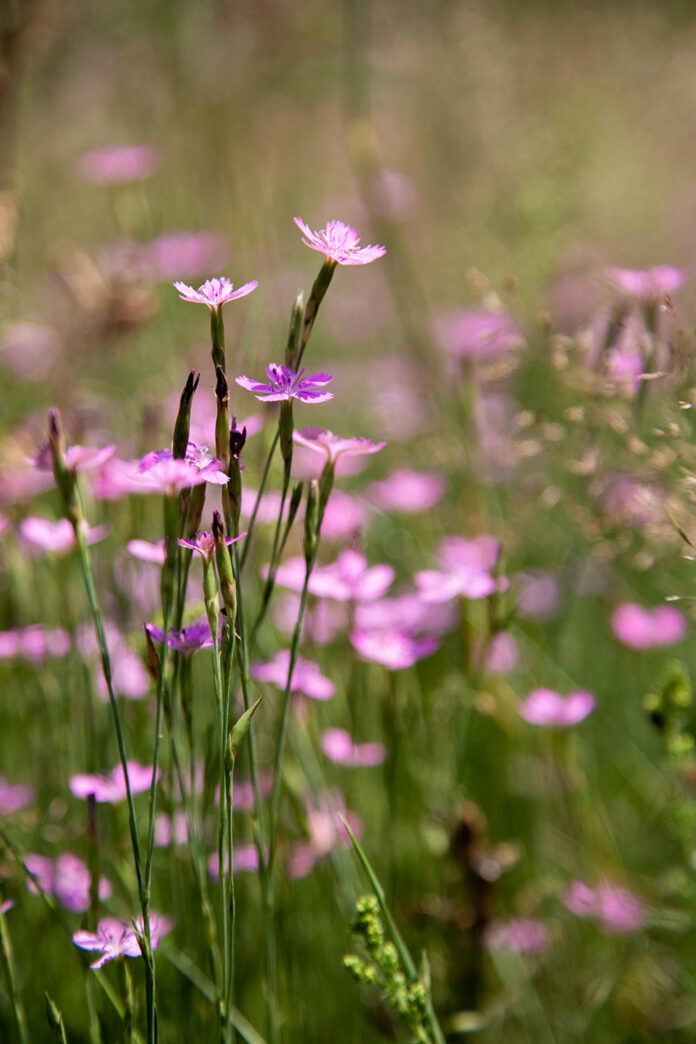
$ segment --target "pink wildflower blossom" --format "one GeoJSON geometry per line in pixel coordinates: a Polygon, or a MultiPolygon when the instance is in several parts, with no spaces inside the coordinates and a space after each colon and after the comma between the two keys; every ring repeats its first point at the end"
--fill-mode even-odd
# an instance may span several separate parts
{"type": "Polygon", "coordinates": [[[0,355],[4,364],[22,379],[31,381],[44,379],[54,365],[60,351],[60,340],[58,334],[52,327],[36,321],[27,320],[14,323],[6,328],[0,346],[0,355]]]}
{"type": "Polygon", "coordinates": [[[635,603],[622,603],[613,612],[611,618],[611,627],[617,639],[623,644],[632,649],[639,650],[658,648],[679,643],[686,636],[687,624],[685,616],[678,610],[669,606],[659,606],[652,610],[646,609],[635,603]]]}
{"type": "MultiPolygon", "coordinates": [[[[313,662],[298,658],[293,671],[291,686],[291,691],[301,693],[313,699],[320,700],[329,700],[335,693],[335,685],[330,679],[322,675],[318,665],[313,662]]],[[[273,684],[283,691],[287,683],[290,655],[289,650],[280,650],[271,661],[265,664],[256,663],[251,666],[251,674],[256,680],[273,684]]]]}
{"type": "MultiPolygon", "coordinates": [[[[192,623],[179,631],[170,628],[167,635],[167,645],[179,652],[186,658],[190,657],[193,653],[202,649],[212,647],[214,643],[210,628],[207,620],[200,620],[192,623]]],[[[154,642],[158,644],[162,642],[163,635],[162,630],[152,623],[148,623],[146,627],[154,642]]]]}
{"type": "Polygon", "coordinates": [[[7,659],[22,658],[31,664],[42,664],[47,657],[62,658],[68,654],[71,648],[71,641],[68,632],[60,628],[49,629],[37,624],[23,628],[17,628],[10,631],[0,632],[0,660],[7,659]]]}
{"type": "Polygon", "coordinates": [[[173,284],[181,299],[188,302],[205,304],[212,311],[219,312],[224,304],[248,295],[256,289],[259,283],[255,280],[245,284],[235,290],[232,282],[225,277],[205,281],[197,290],[179,280],[173,284]]]}
{"type": "Polygon", "coordinates": [[[499,554],[500,545],[492,536],[482,536],[472,540],[461,537],[450,537],[441,542],[436,555],[446,572],[427,570],[416,573],[414,579],[425,601],[444,602],[459,596],[474,599],[486,597],[501,589],[501,582],[491,575],[499,554]]]}
{"type": "Polygon", "coordinates": [[[519,616],[532,619],[545,620],[552,618],[558,614],[560,607],[560,586],[558,580],[553,574],[540,570],[530,570],[529,572],[519,573],[514,578],[515,585],[519,590],[516,609],[519,616]]]}
{"type": "MultiPolygon", "coordinates": [[[[141,658],[126,643],[119,628],[107,620],[104,625],[111,658],[113,688],[116,694],[133,700],[141,699],[147,694],[150,684],[146,668],[141,658]]],[[[109,701],[108,689],[102,673],[100,648],[93,629],[89,624],[78,627],[76,638],[77,647],[83,659],[90,661],[93,669],[94,683],[99,697],[104,703],[109,701]]]]}
{"type": "Polygon", "coordinates": [[[458,623],[461,614],[456,604],[426,602],[419,591],[407,591],[396,596],[358,604],[355,610],[355,625],[360,630],[386,630],[397,629],[413,636],[441,636],[454,630],[458,623]]]}
{"type": "MultiPolygon", "coordinates": [[[[141,916],[135,919],[134,926],[112,917],[105,917],[98,922],[96,934],[83,930],[74,933],[72,939],[74,944],[82,949],[102,954],[90,967],[94,970],[98,970],[108,962],[123,956],[134,957],[142,956],[139,941],[143,933],[143,924],[141,916]]],[[[161,938],[172,930],[174,922],[169,918],[151,911],[149,921],[151,944],[153,950],[157,949],[161,938]]]]}
{"type": "Polygon", "coordinates": [[[406,669],[413,666],[416,662],[433,654],[439,647],[439,642],[435,637],[415,638],[405,632],[396,629],[367,631],[355,629],[350,636],[351,643],[361,659],[379,663],[391,670],[406,669]]]}
{"type": "MultiPolygon", "coordinates": [[[[114,455],[116,449],[115,445],[108,445],[102,448],[93,448],[74,445],[67,448],[65,452],[65,462],[68,469],[74,472],[92,470],[100,467],[114,455]]],[[[49,445],[45,444],[28,462],[39,471],[53,472],[53,456],[49,445]]]]}
{"type": "Polygon", "coordinates": [[[597,920],[600,928],[605,934],[624,934],[637,930],[643,923],[645,916],[645,904],[639,896],[608,881],[601,882],[594,890],[579,880],[573,880],[562,898],[563,903],[570,912],[581,918],[597,920]]]}
{"type": "Polygon", "coordinates": [[[188,828],[186,814],[182,809],[177,809],[171,818],[164,813],[157,813],[155,819],[155,829],[154,844],[159,847],[167,847],[171,844],[178,846],[185,846],[188,842],[188,828]]]}
{"type": "Polygon", "coordinates": [[[596,702],[594,697],[591,693],[584,691],[573,692],[564,698],[554,691],[546,688],[537,688],[532,691],[527,699],[519,706],[518,711],[521,717],[531,724],[560,729],[570,727],[582,721],[594,710],[596,702]]]}
{"type": "Polygon", "coordinates": [[[435,323],[435,336],[440,346],[455,356],[464,359],[496,359],[524,345],[524,339],[511,317],[505,313],[491,311],[481,308],[468,310],[453,310],[442,314],[435,323]]]}
{"type": "Polygon", "coordinates": [[[139,461],[112,461],[107,469],[103,470],[95,484],[95,494],[102,499],[115,499],[128,494],[158,493],[173,497],[183,490],[205,483],[226,485],[229,480],[220,462],[205,451],[190,444],[186,457],[182,459],[174,459],[170,450],[163,450],[148,454],[139,461]]]}
{"type": "Polygon", "coordinates": [[[107,186],[142,180],[150,176],[159,168],[161,161],[159,150],[148,144],[126,146],[124,145],[106,147],[85,152],[78,160],[75,169],[78,176],[82,181],[96,185],[107,186]]]}
{"type": "Polygon", "coordinates": [[[484,947],[489,950],[504,950],[511,953],[536,953],[545,950],[549,943],[549,935],[547,926],[541,921],[527,918],[513,918],[506,922],[492,922],[486,930],[483,942],[484,947]]]}
{"type": "MultiPolygon", "coordinates": [[[[77,856],[71,853],[62,853],[55,861],[37,854],[30,853],[25,856],[25,865],[36,878],[41,889],[48,894],[55,897],[65,909],[78,914],[89,910],[90,902],[91,876],[85,863],[77,856]]],[[[112,895],[112,884],[103,876],[99,881],[98,891],[100,900],[105,901],[112,895]]],[[[39,894],[36,885],[30,877],[27,881],[27,889],[33,894],[39,894]]]]}
{"type": "MultiPolygon", "coordinates": [[[[19,528],[20,535],[24,543],[30,547],[49,552],[65,553],[71,550],[75,545],[75,538],[71,523],[66,519],[52,520],[40,517],[30,516],[22,521],[19,528]]],[[[109,531],[107,526],[101,525],[93,528],[88,526],[85,531],[86,541],[88,545],[99,542],[107,536],[109,531]]]]}
{"type": "Polygon", "coordinates": [[[343,438],[335,435],[330,431],[315,426],[293,432],[293,438],[295,442],[307,448],[323,454],[328,462],[333,463],[341,456],[361,456],[378,452],[386,446],[386,442],[375,443],[368,439],[361,437],[353,437],[343,438]]]}
{"type": "Polygon", "coordinates": [[[36,796],[35,788],[27,784],[10,784],[4,776],[0,775],[0,816],[8,816],[27,807],[32,804],[36,796]]]}
{"type": "MultiPolygon", "coordinates": [[[[392,567],[385,564],[369,567],[366,558],[362,553],[348,549],[340,554],[336,561],[327,566],[315,568],[310,578],[308,589],[310,593],[322,598],[330,598],[337,601],[371,601],[383,596],[393,581],[394,571],[392,567]]],[[[304,582],[305,568],[304,558],[297,557],[289,560],[277,570],[276,583],[296,591],[300,591],[304,582]]]]}
{"type": "MultiPolygon", "coordinates": [[[[258,851],[255,844],[236,844],[233,850],[233,875],[242,872],[256,872],[259,868],[258,851]]],[[[213,852],[208,860],[208,872],[213,879],[219,879],[219,859],[218,852],[213,852]]],[[[225,853],[224,864],[226,873],[228,865],[227,855],[225,853]]],[[[265,861],[267,861],[267,853],[265,853],[265,861]]]]}
{"type": "Polygon", "coordinates": [[[604,271],[605,278],[610,286],[627,296],[642,301],[655,301],[676,291],[684,281],[684,273],[678,269],[670,266],[657,266],[644,270],[633,270],[614,267],[607,267],[604,271]]]}
{"type": "MultiPolygon", "coordinates": [[[[212,533],[205,531],[198,531],[192,539],[179,539],[178,543],[182,547],[196,552],[207,561],[210,561],[214,553],[215,547],[215,541],[212,533]]],[[[246,537],[247,533],[246,531],[233,538],[226,538],[225,542],[229,546],[246,537]]]]}
{"type": "Polygon", "coordinates": [[[135,539],[128,542],[126,549],[130,555],[142,561],[154,564],[160,565],[164,564],[166,557],[166,545],[163,540],[155,544],[139,539],[135,539]]]}
{"type": "Polygon", "coordinates": [[[362,821],[354,814],[346,811],[345,801],[342,794],[337,791],[329,792],[325,791],[316,795],[313,800],[306,803],[306,812],[309,840],[296,843],[292,846],[288,864],[288,874],[294,878],[303,878],[309,874],[317,862],[326,857],[332,850],[351,846],[351,842],[340,816],[346,820],[355,836],[359,838],[362,833],[362,821]]]}
{"type": "Polygon", "coordinates": [[[330,760],[338,764],[353,767],[366,767],[380,765],[387,758],[387,749],[383,744],[376,742],[357,744],[353,743],[349,733],[342,729],[333,728],[325,731],[321,739],[321,746],[324,753],[330,760]]]}
{"type": "Polygon", "coordinates": [[[178,275],[190,278],[201,276],[206,272],[223,267],[228,263],[229,251],[226,240],[215,232],[201,231],[196,232],[176,230],[164,234],[142,245],[139,251],[139,265],[147,276],[154,280],[168,282],[178,275]]]}
{"type": "Polygon", "coordinates": [[[256,393],[256,398],[264,402],[290,401],[294,399],[307,403],[320,403],[333,399],[333,393],[322,390],[333,379],[329,374],[321,373],[304,378],[305,369],[296,372],[284,365],[272,363],[265,368],[269,383],[264,384],[244,376],[236,377],[236,383],[243,388],[256,393]]]}
{"type": "Polygon", "coordinates": [[[441,500],[446,488],[446,483],[442,477],[433,473],[423,473],[406,468],[396,470],[385,480],[373,483],[368,489],[367,496],[383,511],[393,511],[406,514],[417,514],[427,512],[441,500]]]}
{"type": "Polygon", "coordinates": [[[369,506],[362,500],[357,497],[334,487],[325,510],[321,530],[322,541],[345,543],[355,537],[367,524],[369,513],[369,506]]]}
{"type": "Polygon", "coordinates": [[[0,916],[3,916],[7,913],[13,908],[15,904],[13,900],[4,900],[0,905],[0,916]]]}
{"type": "Polygon", "coordinates": [[[323,254],[327,260],[340,265],[363,265],[380,258],[386,253],[386,248],[379,245],[370,245],[360,248],[360,238],[355,229],[338,220],[329,221],[325,229],[313,232],[300,217],[295,217],[294,222],[303,234],[302,239],[303,244],[323,254]]]}
{"type": "Polygon", "coordinates": [[[491,639],[485,651],[485,665],[487,670],[494,674],[505,674],[513,672],[519,667],[520,658],[518,644],[514,636],[505,631],[499,631],[491,639]]]}
{"type": "MultiPolygon", "coordinates": [[[[79,774],[72,776],[69,782],[70,789],[75,797],[85,799],[90,795],[94,795],[95,800],[99,803],[117,803],[125,799],[127,795],[122,765],[118,764],[108,776],[84,774],[79,774]]],[[[134,761],[127,761],[128,777],[131,791],[134,795],[150,789],[152,778],[152,767],[143,765],[134,761]]],[[[158,768],[157,779],[161,772],[158,768]]]]}

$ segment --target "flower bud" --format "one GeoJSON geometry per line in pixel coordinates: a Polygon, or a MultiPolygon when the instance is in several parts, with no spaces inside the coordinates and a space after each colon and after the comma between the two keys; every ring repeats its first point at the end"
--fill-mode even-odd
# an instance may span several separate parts
{"type": "Polygon", "coordinates": [[[227,469],[230,451],[229,434],[229,398],[228,383],[223,369],[219,364],[216,368],[216,392],[217,408],[215,430],[215,440],[216,456],[223,465],[223,470],[227,469]]]}
{"type": "Polygon", "coordinates": [[[236,587],[229,549],[226,541],[224,525],[219,511],[214,511],[212,529],[215,542],[215,555],[221,592],[230,627],[234,630],[237,604],[236,587]]]}
{"type": "Polygon", "coordinates": [[[200,373],[192,369],[189,374],[181,396],[173,433],[172,454],[175,459],[185,459],[189,436],[191,403],[199,382],[200,373]]]}
{"type": "Polygon", "coordinates": [[[292,309],[285,355],[285,359],[286,365],[295,370],[301,347],[303,323],[304,319],[304,296],[301,291],[297,296],[292,309]]]}
{"type": "Polygon", "coordinates": [[[304,550],[305,560],[308,565],[313,562],[316,552],[318,539],[319,517],[319,490],[317,481],[313,478],[308,484],[305,512],[304,541],[304,550]]]}

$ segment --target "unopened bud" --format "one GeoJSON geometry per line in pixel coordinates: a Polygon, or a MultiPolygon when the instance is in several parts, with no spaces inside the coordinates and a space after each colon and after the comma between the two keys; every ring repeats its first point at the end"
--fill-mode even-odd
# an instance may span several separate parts
{"type": "Polygon", "coordinates": [[[180,398],[179,407],[173,433],[172,454],[175,459],[184,459],[187,451],[189,436],[191,403],[200,379],[200,375],[196,370],[191,370],[188,377],[180,398]]]}
{"type": "Polygon", "coordinates": [[[157,684],[159,678],[160,666],[159,655],[151,634],[150,630],[147,624],[143,627],[146,641],[146,663],[148,672],[153,682],[157,684]]]}
{"type": "Polygon", "coordinates": [[[232,728],[229,735],[228,746],[228,753],[233,763],[241,744],[251,724],[251,720],[263,697],[259,697],[241,716],[232,728]]]}
{"type": "Polygon", "coordinates": [[[230,456],[238,459],[246,443],[247,433],[246,426],[240,431],[237,427],[236,417],[233,416],[231,423],[229,435],[229,448],[230,456]]]}
{"type": "Polygon", "coordinates": [[[217,409],[215,427],[215,444],[216,456],[223,465],[223,470],[227,469],[230,450],[229,441],[229,396],[228,383],[222,366],[218,365],[216,369],[216,393],[217,409]]]}
{"type": "Polygon", "coordinates": [[[304,542],[304,552],[306,564],[313,562],[316,553],[319,521],[319,489],[316,479],[312,479],[308,485],[305,511],[304,542]]]}
{"type": "Polygon", "coordinates": [[[80,521],[80,516],[76,494],[76,480],[75,475],[67,466],[65,454],[66,450],[61,418],[58,409],[50,409],[48,420],[48,441],[52,462],[55,481],[62,498],[65,515],[76,532],[80,521]]]}
{"type": "Polygon", "coordinates": [[[233,630],[235,625],[237,604],[236,587],[230,554],[226,539],[225,531],[222,517],[218,511],[214,511],[212,529],[215,542],[215,553],[220,589],[230,626],[233,630]]]}
{"type": "Polygon", "coordinates": [[[295,369],[301,348],[302,340],[302,333],[304,318],[304,295],[301,291],[297,296],[292,309],[285,355],[285,363],[290,369],[295,369]]]}

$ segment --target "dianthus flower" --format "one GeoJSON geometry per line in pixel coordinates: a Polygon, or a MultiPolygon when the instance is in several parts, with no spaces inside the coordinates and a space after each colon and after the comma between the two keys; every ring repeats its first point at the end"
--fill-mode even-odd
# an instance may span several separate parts
{"type": "Polygon", "coordinates": [[[433,637],[415,638],[407,633],[396,629],[367,631],[355,629],[350,636],[350,641],[361,659],[379,663],[389,670],[397,670],[410,668],[418,661],[431,655],[438,649],[440,643],[433,637]]]}
{"type": "Polygon", "coordinates": [[[469,310],[454,310],[444,313],[436,320],[435,331],[437,341],[446,350],[456,357],[476,360],[497,359],[524,344],[524,340],[512,318],[507,314],[481,308],[469,310]]]}
{"type": "Polygon", "coordinates": [[[236,383],[244,389],[254,392],[259,400],[265,402],[288,401],[294,399],[308,403],[320,403],[333,399],[333,393],[322,390],[332,379],[330,374],[320,373],[304,378],[305,368],[297,372],[283,365],[272,363],[265,368],[269,383],[264,384],[244,376],[236,377],[236,383]]]}
{"type": "Polygon", "coordinates": [[[126,546],[126,551],[134,557],[142,561],[159,565],[163,565],[166,559],[166,545],[164,541],[160,541],[156,544],[140,539],[135,539],[128,542],[126,546]]]}
{"type": "Polygon", "coordinates": [[[549,935],[547,926],[541,921],[528,918],[513,918],[506,922],[491,922],[484,934],[483,943],[484,948],[490,950],[504,950],[511,953],[535,953],[545,950],[549,943],[549,935]]]}
{"type": "MultiPolygon", "coordinates": [[[[235,844],[233,851],[233,875],[242,872],[256,872],[259,868],[258,851],[255,844],[235,844]]],[[[210,876],[215,879],[219,879],[219,856],[216,851],[209,857],[207,865],[210,876]]],[[[227,854],[225,853],[224,862],[226,873],[228,866],[227,854]]],[[[267,861],[267,852],[264,859],[267,861]]]]}
{"type": "Polygon", "coordinates": [[[23,628],[17,628],[10,631],[0,632],[0,660],[20,657],[33,664],[41,664],[48,656],[60,658],[67,655],[72,647],[69,633],[61,628],[48,629],[40,625],[33,625],[23,628]]]}
{"type": "Polygon", "coordinates": [[[325,229],[313,232],[300,217],[295,217],[294,222],[303,234],[302,241],[306,246],[323,254],[327,260],[340,265],[361,265],[369,263],[383,256],[386,252],[386,248],[379,245],[371,245],[360,247],[360,238],[355,229],[338,220],[329,221],[325,229]]]}
{"type": "Polygon", "coordinates": [[[205,281],[197,290],[181,281],[174,282],[174,287],[179,293],[180,298],[188,302],[205,304],[211,311],[219,312],[224,304],[248,295],[256,289],[259,283],[255,280],[245,284],[235,290],[232,282],[226,276],[205,281]]]}
{"type": "Polygon", "coordinates": [[[375,482],[369,487],[367,495],[380,509],[408,514],[415,514],[427,512],[441,500],[445,492],[446,484],[441,476],[431,473],[423,473],[405,468],[396,470],[383,481],[375,482]]]}
{"type": "Polygon", "coordinates": [[[80,180],[96,185],[107,186],[142,180],[152,175],[160,167],[161,157],[158,149],[148,144],[110,146],[85,152],[78,160],[75,169],[80,180]]]}
{"type": "MultiPolygon", "coordinates": [[[[320,700],[326,700],[332,698],[335,693],[335,685],[330,679],[322,675],[318,665],[311,661],[298,658],[294,666],[291,683],[291,691],[301,693],[313,699],[320,700]]],[[[251,666],[251,675],[257,680],[273,684],[283,691],[286,687],[290,660],[290,654],[288,650],[280,650],[271,661],[265,664],[258,663],[251,666]]]]}
{"type": "MultiPolygon", "coordinates": [[[[192,623],[179,631],[170,628],[167,634],[167,645],[180,653],[187,659],[195,652],[201,649],[212,647],[214,643],[207,620],[200,620],[192,623]]],[[[162,630],[149,622],[146,627],[151,636],[156,643],[161,644],[163,636],[162,630]]],[[[190,546],[189,542],[186,546],[190,546]]]]}
{"type": "Polygon", "coordinates": [[[34,801],[36,794],[34,787],[27,784],[10,784],[4,776],[0,775],[0,816],[7,816],[28,806],[34,801]]]}
{"type": "Polygon", "coordinates": [[[343,438],[315,426],[293,432],[293,440],[302,446],[323,454],[329,463],[334,463],[341,456],[358,456],[377,453],[386,446],[386,442],[375,443],[368,439],[361,437],[343,438]]]}
{"type": "Polygon", "coordinates": [[[446,602],[458,596],[474,599],[486,597],[500,589],[500,581],[491,575],[499,554],[500,545],[492,536],[482,536],[472,540],[461,537],[450,537],[441,542],[436,555],[446,572],[428,570],[415,573],[414,580],[426,602],[446,602]]]}
{"type": "MultiPolygon", "coordinates": [[[[65,463],[68,470],[74,472],[92,470],[99,467],[111,458],[115,452],[116,447],[112,444],[101,448],[86,447],[75,445],[67,447],[64,454],[65,463]]],[[[28,462],[39,471],[53,472],[53,458],[51,448],[47,442],[28,462]]]]}
{"type": "MultiPolygon", "coordinates": [[[[71,523],[65,518],[54,521],[46,518],[31,516],[22,521],[19,528],[19,532],[23,542],[31,547],[60,554],[70,551],[75,545],[75,537],[71,523]]],[[[104,539],[108,534],[108,527],[104,525],[93,527],[86,527],[85,532],[86,541],[89,546],[104,539]]]]}
{"type": "MultiPolygon", "coordinates": [[[[340,554],[336,561],[327,566],[315,568],[310,577],[308,588],[309,593],[322,598],[330,598],[337,601],[371,601],[383,597],[395,577],[393,568],[386,564],[369,567],[366,558],[362,553],[348,549],[340,554]]],[[[297,557],[291,559],[277,570],[275,583],[299,592],[304,584],[305,569],[304,558],[297,557]]]]}
{"type": "Polygon", "coordinates": [[[628,297],[643,301],[655,301],[676,291],[684,281],[684,273],[678,269],[671,266],[656,266],[645,270],[633,270],[614,267],[607,267],[604,271],[605,278],[610,285],[628,297]]]}
{"type": "MultiPolygon", "coordinates": [[[[95,801],[99,803],[116,803],[126,799],[127,795],[124,774],[120,763],[108,776],[84,774],[79,774],[72,776],[69,782],[70,789],[74,796],[85,800],[89,795],[94,795],[95,801]]],[[[133,795],[150,789],[152,778],[152,767],[143,765],[134,761],[127,761],[129,787],[133,795]]],[[[158,768],[157,778],[161,775],[158,768]]]]}
{"type": "MultiPolygon", "coordinates": [[[[36,854],[30,853],[25,856],[25,865],[36,879],[39,887],[47,894],[55,897],[65,909],[77,913],[83,913],[89,909],[90,901],[91,875],[85,863],[77,856],[71,853],[63,853],[55,860],[36,854]]],[[[100,901],[106,901],[112,894],[112,886],[106,878],[100,877],[98,892],[100,901]]],[[[27,891],[38,895],[38,889],[32,878],[27,878],[27,891]]]]}
{"type": "Polygon", "coordinates": [[[573,880],[561,900],[570,912],[581,918],[598,920],[600,929],[607,934],[625,934],[640,928],[645,917],[645,904],[639,896],[623,888],[608,881],[601,882],[595,889],[591,888],[579,880],[573,880]]]}
{"type": "Polygon", "coordinates": [[[535,688],[517,710],[528,723],[560,729],[570,727],[582,721],[594,710],[596,702],[594,697],[591,693],[584,691],[573,692],[564,698],[554,691],[546,688],[535,688]]]}
{"type": "Polygon", "coordinates": [[[611,618],[611,626],[615,636],[623,644],[632,649],[641,650],[658,648],[676,644],[684,639],[688,625],[685,617],[679,610],[669,606],[659,606],[652,610],[633,603],[622,603],[613,612],[611,618]]]}
{"type": "Polygon", "coordinates": [[[325,857],[335,848],[350,847],[351,841],[340,816],[347,821],[354,835],[359,838],[362,833],[362,821],[354,814],[346,811],[345,801],[340,791],[318,793],[311,802],[306,802],[306,812],[309,840],[296,843],[292,846],[288,864],[288,874],[294,878],[303,878],[309,874],[317,862],[325,857]]]}
{"type": "Polygon", "coordinates": [[[379,765],[387,759],[387,748],[380,742],[372,742],[357,744],[353,743],[349,733],[342,729],[333,728],[325,731],[321,739],[321,746],[324,753],[329,759],[335,763],[351,767],[366,767],[379,765]]]}
{"type": "MultiPolygon", "coordinates": [[[[198,531],[192,539],[179,539],[178,543],[180,546],[198,553],[205,561],[210,562],[215,550],[215,540],[212,533],[205,531],[198,531]]],[[[236,537],[226,538],[226,544],[229,546],[246,537],[248,531],[244,531],[236,537]]]]}
{"type": "Polygon", "coordinates": [[[190,443],[184,459],[173,458],[171,450],[155,451],[145,455],[140,461],[112,461],[108,468],[104,469],[95,484],[95,494],[102,499],[114,499],[130,493],[137,494],[161,493],[172,497],[183,490],[205,483],[227,485],[228,477],[222,468],[222,464],[205,449],[190,443]]]}
{"type": "MultiPolygon", "coordinates": [[[[134,925],[128,924],[116,918],[106,917],[98,922],[96,934],[81,929],[73,935],[72,940],[75,945],[85,950],[102,954],[91,966],[92,970],[97,970],[110,961],[123,956],[138,957],[142,955],[139,940],[143,933],[143,923],[141,917],[136,918],[134,925]]],[[[158,914],[152,911],[149,916],[150,938],[152,950],[157,949],[160,939],[171,931],[174,922],[169,918],[158,914]]]]}

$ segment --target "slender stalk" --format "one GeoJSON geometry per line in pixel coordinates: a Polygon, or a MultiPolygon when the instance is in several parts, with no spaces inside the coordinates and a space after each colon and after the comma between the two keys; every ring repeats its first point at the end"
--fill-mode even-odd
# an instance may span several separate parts
{"type": "Polygon", "coordinates": [[[19,1042],[23,1044],[28,1044],[26,1017],[17,985],[12,948],[6,922],[5,914],[0,911],[0,957],[2,961],[2,967],[19,1042]]]}
{"type": "Polygon", "coordinates": [[[255,525],[256,518],[267,479],[271,463],[280,438],[280,434],[277,429],[266,460],[259,487],[247,530],[247,536],[244,542],[244,549],[241,556],[239,570],[241,574],[248,556],[252,541],[252,537],[255,525]]]}

